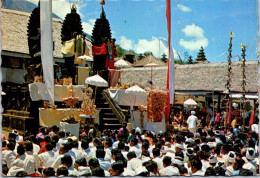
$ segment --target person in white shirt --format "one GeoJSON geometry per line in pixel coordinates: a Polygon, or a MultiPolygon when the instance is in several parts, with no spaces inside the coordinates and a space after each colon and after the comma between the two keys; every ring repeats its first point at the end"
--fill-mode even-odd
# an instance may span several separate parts
{"type": "Polygon", "coordinates": [[[101,168],[107,171],[109,171],[107,170],[111,167],[111,163],[108,161],[104,160],[105,156],[105,151],[102,149],[97,149],[96,152],[96,157],[98,160],[101,168]]]}
{"type": "Polygon", "coordinates": [[[194,134],[195,134],[197,127],[198,118],[195,116],[196,111],[195,113],[195,111],[191,111],[191,116],[189,116],[187,122],[189,131],[193,133],[194,134]]]}
{"type": "Polygon", "coordinates": [[[90,151],[91,151],[89,147],[89,143],[85,140],[82,140],[81,147],[81,149],[78,156],[80,160],[80,158],[86,158],[87,163],[88,162],[90,158],[90,154],[89,156],[90,151]]]}
{"type": "Polygon", "coordinates": [[[90,153],[88,154],[89,158],[95,158],[96,157],[96,153],[97,147],[99,147],[100,145],[100,149],[102,145],[102,150],[104,147],[99,139],[97,137],[93,139],[93,147],[90,147],[90,143],[89,142],[90,153]]]}
{"type": "MultiPolygon", "coordinates": [[[[61,158],[65,156],[65,155],[69,155],[71,156],[68,151],[69,151],[69,147],[68,144],[63,144],[60,146],[59,155],[58,154],[54,162],[51,167],[55,168],[54,169],[58,168],[58,167],[61,163],[61,158]]],[[[75,161],[73,157],[72,156],[73,163],[73,165],[75,161]]]]}
{"type": "Polygon", "coordinates": [[[251,125],[251,129],[252,131],[257,133],[258,135],[259,131],[258,128],[259,130],[258,119],[255,119],[253,124],[251,125]]]}
{"type": "Polygon", "coordinates": [[[35,160],[35,165],[37,171],[39,167],[40,169],[40,161],[38,157],[38,154],[34,152],[33,151],[33,146],[31,142],[27,140],[27,141],[24,142],[24,145],[26,152],[24,152],[28,155],[30,155],[34,156],[35,160]]]}
{"type": "Polygon", "coordinates": [[[88,166],[87,168],[87,162],[85,158],[81,158],[77,160],[76,159],[74,166],[77,171],[78,171],[78,175],[81,176],[90,176],[91,174],[91,170],[88,166]]]}
{"type": "Polygon", "coordinates": [[[162,160],[160,156],[160,149],[158,148],[154,148],[153,151],[153,156],[154,158],[152,160],[157,163],[158,167],[159,170],[163,169],[163,164],[162,160]]]}
{"type": "Polygon", "coordinates": [[[200,160],[196,159],[190,161],[191,165],[192,176],[204,176],[205,172],[203,171],[202,170],[202,164],[200,160]]]}
{"type": "Polygon", "coordinates": [[[36,168],[35,163],[36,163],[35,158],[34,156],[25,154],[25,150],[23,146],[21,145],[20,144],[17,148],[18,157],[11,163],[11,167],[16,166],[24,169],[28,174],[29,175],[31,175],[35,173],[36,172],[36,168]]]}
{"type": "Polygon", "coordinates": [[[42,162],[42,167],[45,168],[51,167],[55,160],[57,155],[55,153],[53,150],[53,145],[51,143],[47,143],[45,146],[45,147],[47,151],[42,153],[37,156],[39,157],[41,164],[42,162]]]}
{"type": "Polygon", "coordinates": [[[179,169],[173,166],[171,166],[172,160],[171,162],[171,157],[167,156],[166,155],[163,159],[163,166],[164,168],[160,170],[159,171],[159,175],[162,176],[172,176],[179,175],[179,169]]]}
{"type": "Polygon", "coordinates": [[[248,162],[244,164],[242,168],[245,169],[247,169],[253,172],[253,175],[256,176],[256,166],[255,162],[252,161],[255,159],[255,150],[252,148],[248,148],[246,152],[246,157],[248,161],[248,162]]]}
{"type": "Polygon", "coordinates": [[[202,164],[202,170],[204,173],[209,166],[210,168],[210,166],[206,159],[206,156],[203,151],[200,151],[196,154],[198,155],[200,160],[202,164]]]}
{"type": "Polygon", "coordinates": [[[15,144],[13,142],[9,142],[7,145],[7,149],[3,151],[2,152],[2,160],[4,160],[7,165],[7,166],[10,170],[11,166],[11,163],[15,160],[17,155],[14,151],[15,147],[15,144]]]}
{"type": "Polygon", "coordinates": [[[112,147],[112,143],[113,145],[112,140],[111,138],[106,138],[103,143],[105,149],[106,155],[105,153],[105,158],[104,159],[110,162],[111,162],[111,152],[113,148],[112,147]]]}
{"type": "Polygon", "coordinates": [[[136,171],[137,168],[142,166],[142,161],[140,159],[136,158],[136,155],[134,151],[132,151],[128,153],[127,156],[128,159],[127,164],[127,169],[132,171],[136,171]]]}
{"type": "Polygon", "coordinates": [[[40,146],[36,144],[35,143],[35,136],[34,135],[30,135],[29,138],[33,145],[33,150],[36,154],[37,153],[40,151],[40,146]]]}
{"type": "Polygon", "coordinates": [[[100,168],[101,169],[103,170],[106,177],[110,176],[110,173],[108,171],[104,170],[100,167],[99,161],[95,158],[91,158],[88,163],[89,166],[91,170],[92,174],[93,177],[94,175],[93,176],[93,171],[95,171],[95,170],[100,168]]]}
{"type": "Polygon", "coordinates": [[[65,132],[64,131],[59,131],[58,133],[59,139],[58,143],[61,144],[59,145],[67,143],[67,138],[66,140],[65,132]]]}
{"type": "Polygon", "coordinates": [[[142,151],[141,150],[138,144],[138,142],[137,138],[133,137],[130,139],[130,147],[129,152],[132,151],[134,151],[136,155],[137,158],[140,158],[141,156],[142,151]]]}
{"type": "Polygon", "coordinates": [[[76,156],[76,159],[74,160],[76,160],[82,157],[81,153],[82,154],[81,149],[79,149],[79,145],[78,141],[74,140],[72,143],[72,147],[71,152],[72,150],[75,154],[76,156]]]}
{"type": "Polygon", "coordinates": [[[73,168],[73,163],[72,165],[73,159],[72,161],[72,156],[68,155],[65,155],[65,156],[61,158],[61,162],[62,166],[64,166],[68,168],[68,176],[74,176],[78,177],[79,175],[78,176],[78,172],[77,170],[73,168]]]}

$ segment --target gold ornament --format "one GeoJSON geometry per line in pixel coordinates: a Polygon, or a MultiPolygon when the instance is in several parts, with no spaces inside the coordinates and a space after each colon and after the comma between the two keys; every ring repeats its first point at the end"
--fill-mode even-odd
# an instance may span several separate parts
{"type": "Polygon", "coordinates": [[[105,5],[105,0],[100,0],[100,4],[103,5],[105,5]]]}

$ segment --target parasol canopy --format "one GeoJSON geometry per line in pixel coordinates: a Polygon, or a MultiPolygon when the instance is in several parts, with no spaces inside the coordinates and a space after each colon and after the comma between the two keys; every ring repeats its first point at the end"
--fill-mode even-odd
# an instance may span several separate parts
{"type": "Polygon", "coordinates": [[[137,85],[136,85],[132,87],[131,87],[127,89],[126,89],[125,93],[139,95],[143,95],[148,93],[143,89],[141,88],[137,85]]]}
{"type": "Polygon", "coordinates": [[[85,83],[88,84],[100,87],[108,87],[108,82],[101,77],[97,74],[96,75],[86,78],[85,83]]]}
{"type": "Polygon", "coordinates": [[[125,60],[122,59],[118,60],[118,61],[114,63],[115,67],[121,68],[130,67],[130,66],[125,60]]]}
{"type": "Polygon", "coordinates": [[[197,106],[197,102],[196,102],[192,99],[191,98],[185,101],[184,102],[184,106],[187,107],[192,107],[197,106]]]}
{"type": "Polygon", "coordinates": [[[93,57],[87,56],[88,55],[85,55],[77,57],[80,59],[83,59],[87,61],[93,62],[93,57]]]}
{"type": "Polygon", "coordinates": [[[2,91],[1,90],[1,95],[6,95],[6,93],[2,91]]]}

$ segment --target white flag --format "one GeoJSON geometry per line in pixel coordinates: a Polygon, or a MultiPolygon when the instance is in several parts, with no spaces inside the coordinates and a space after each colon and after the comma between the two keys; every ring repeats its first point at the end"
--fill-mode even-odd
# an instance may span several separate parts
{"type": "Polygon", "coordinates": [[[54,105],[54,79],[53,58],[53,47],[52,26],[52,0],[40,0],[40,17],[41,37],[41,56],[43,71],[44,79],[48,95],[48,97],[50,104],[54,105]]]}
{"type": "Polygon", "coordinates": [[[170,52],[170,56],[169,60],[170,58],[169,71],[169,90],[170,100],[170,104],[173,104],[174,102],[174,91],[175,93],[174,89],[175,90],[174,86],[175,82],[175,71],[174,58],[174,54],[173,49],[171,46],[170,52]]]}

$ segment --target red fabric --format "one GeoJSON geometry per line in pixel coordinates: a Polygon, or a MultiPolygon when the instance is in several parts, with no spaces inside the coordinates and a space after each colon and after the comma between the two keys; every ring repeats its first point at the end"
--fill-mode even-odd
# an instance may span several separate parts
{"type": "MultiPolygon", "coordinates": [[[[41,142],[40,145],[42,147],[48,143],[44,141],[45,142],[41,142]]],[[[42,152],[46,152],[47,151],[45,147],[42,151],[42,152]]]]}
{"type": "Polygon", "coordinates": [[[41,176],[37,173],[32,174],[28,175],[28,176],[35,177],[39,177],[41,176]]]}
{"type": "Polygon", "coordinates": [[[99,47],[100,46],[92,46],[92,55],[106,55],[107,53],[107,48],[105,42],[103,45],[99,47]]]}
{"type": "Polygon", "coordinates": [[[114,45],[112,43],[112,56],[109,56],[108,54],[107,45],[105,42],[103,45],[99,47],[100,46],[92,46],[92,55],[96,56],[99,55],[106,55],[105,71],[106,70],[111,69],[115,69],[114,62],[114,57],[117,56],[117,51],[114,45]]]}
{"type": "MultiPolygon", "coordinates": [[[[166,88],[169,92],[169,76],[170,60],[170,56],[171,40],[171,0],[166,0],[166,16],[167,22],[168,38],[168,63],[167,80],[167,84],[166,88]]],[[[167,123],[169,119],[170,109],[170,97],[168,92],[166,104],[167,105],[166,108],[165,117],[166,119],[165,118],[166,123],[167,123]]]]}
{"type": "Polygon", "coordinates": [[[232,108],[232,104],[231,103],[233,102],[229,102],[229,109],[227,119],[227,123],[230,127],[231,122],[231,118],[232,108]]]}
{"type": "Polygon", "coordinates": [[[117,84],[119,80],[121,75],[121,71],[119,70],[109,70],[110,84],[110,86],[115,87],[117,84]]]}
{"type": "Polygon", "coordinates": [[[252,112],[250,116],[249,126],[251,126],[253,124],[255,116],[255,104],[254,104],[252,112]]]}
{"type": "Polygon", "coordinates": [[[115,69],[114,62],[114,56],[112,56],[107,55],[106,60],[105,68],[106,70],[111,69],[115,69]],[[111,60],[110,58],[111,57],[111,60]]]}
{"type": "Polygon", "coordinates": [[[117,56],[117,51],[114,45],[112,43],[112,56],[109,56],[108,51],[107,54],[105,68],[106,70],[111,69],[115,69],[114,62],[114,57],[117,56]]]}

